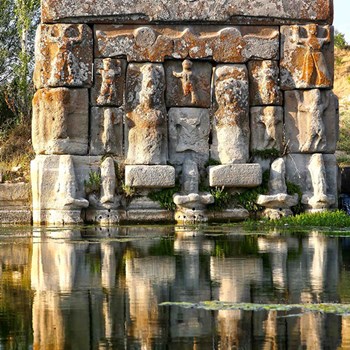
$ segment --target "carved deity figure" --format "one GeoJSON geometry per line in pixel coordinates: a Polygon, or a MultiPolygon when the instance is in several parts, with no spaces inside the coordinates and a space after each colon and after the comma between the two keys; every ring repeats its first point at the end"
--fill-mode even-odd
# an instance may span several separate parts
{"type": "Polygon", "coordinates": [[[306,133],[306,139],[300,139],[300,150],[304,152],[311,152],[322,151],[326,145],[327,142],[326,137],[326,132],[323,118],[325,110],[329,107],[329,94],[322,94],[318,88],[304,93],[304,101],[301,101],[300,95],[297,92],[295,95],[298,101],[298,113],[303,112],[306,114],[307,118],[298,115],[299,129],[301,132],[305,127],[305,119],[307,124],[306,133]]]}
{"type": "Polygon", "coordinates": [[[103,117],[103,124],[102,141],[104,148],[105,152],[108,153],[113,153],[115,150],[115,140],[116,136],[114,130],[115,116],[112,109],[108,108],[104,110],[103,117]]]}
{"type": "Polygon", "coordinates": [[[183,70],[181,73],[173,72],[173,75],[181,80],[183,92],[184,96],[188,96],[190,93],[191,97],[191,103],[195,105],[198,101],[198,99],[195,88],[195,78],[193,74],[192,69],[193,63],[189,60],[185,59],[182,64],[183,70]]]}
{"type": "Polygon", "coordinates": [[[127,163],[132,164],[165,164],[167,159],[167,142],[166,113],[163,100],[164,88],[164,71],[161,65],[155,64],[144,64],[141,68],[142,77],[141,88],[139,95],[139,103],[136,108],[127,114],[127,120],[129,129],[128,140],[128,150],[127,163]]]}
{"type": "Polygon", "coordinates": [[[331,39],[330,30],[328,26],[326,28],[326,38],[317,38],[318,26],[315,24],[307,24],[306,27],[307,34],[307,38],[300,38],[298,26],[293,26],[293,36],[295,41],[305,47],[306,51],[304,58],[302,70],[302,75],[301,79],[310,85],[325,86],[329,86],[332,84],[330,76],[324,56],[322,50],[324,45],[330,43],[331,39]]]}
{"type": "Polygon", "coordinates": [[[215,94],[218,108],[214,115],[214,130],[213,139],[214,151],[218,153],[217,155],[213,154],[214,159],[218,158],[222,164],[228,164],[236,162],[245,163],[249,157],[249,131],[248,100],[248,82],[245,74],[244,80],[238,79],[234,76],[224,74],[216,81],[215,94]]]}
{"type": "Polygon", "coordinates": [[[73,161],[72,156],[68,155],[60,155],[59,166],[58,189],[58,201],[57,203],[60,208],[64,208],[75,209],[84,208],[88,207],[89,203],[86,199],[82,198],[76,198],[77,194],[77,187],[75,174],[73,161]]]}
{"type": "Polygon", "coordinates": [[[104,58],[103,61],[103,69],[100,69],[100,73],[102,78],[100,93],[97,99],[97,105],[108,105],[112,103],[116,100],[117,96],[117,90],[115,85],[117,78],[121,76],[121,67],[114,64],[111,58],[104,58]]]}
{"type": "Polygon", "coordinates": [[[315,153],[311,156],[308,168],[311,178],[312,187],[313,193],[307,193],[303,195],[302,199],[302,203],[307,205],[308,210],[315,211],[321,211],[326,209],[330,207],[330,205],[334,204],[335,200],[334,195],[327,195],[327,189],[326,170],[322,154],[315,153]]]}
{"type": "Polygon", "coordinates": [[[57,44],[57,52],[52,62],[52,69],[49,81],[49,84],[55,86],[58,81],[70,83],[74,83],[77,78],[81,72],[78,60],[75,56],[73,52],[75,46],[79,45],[82,41],[83,35],[76,26],[72,25],[65,29],[63,35],[58,35],[56,27],[53,27],[53,31],[51,34],[51,40],[57,44]]]}

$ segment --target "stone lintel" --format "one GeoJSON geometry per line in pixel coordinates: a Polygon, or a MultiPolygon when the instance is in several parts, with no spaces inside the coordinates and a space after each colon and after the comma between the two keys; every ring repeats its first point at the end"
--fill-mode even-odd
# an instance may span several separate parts
{"type": "Polygon", "coordinates": [[[210,186],[223,186],[228,187],[247,188],[259,186],[262,182],[262,170],[260,164],[232,164],[228,165],[222,165],[209,167],[209,182],[210,186]]]}
{"type": "Polygon", "coordinates": [[[125,167],[125,184],[128,186],[146,188],[160,188],[175,187],[175,168],[171,166],[165,165],[129,165],[125,167]]]}
{"type": "Polygon", "coordinates": [[[98,16],[98,22],[108,23],[117,21],[121,23],[178,22],[246,23],[251,24],[265,23],[270,24],[283,24],[303,22],[333,23],[333,0],[295,0],[291,1],[273,0],[266,1],[256,0],[198,0],[194,1],[184,0],[173,1],[169,0],[109,0],[105,1],[91,0],[59,0],[42,0],[42,21],[46,23],[63,22],[95,23],[98,16]]]}

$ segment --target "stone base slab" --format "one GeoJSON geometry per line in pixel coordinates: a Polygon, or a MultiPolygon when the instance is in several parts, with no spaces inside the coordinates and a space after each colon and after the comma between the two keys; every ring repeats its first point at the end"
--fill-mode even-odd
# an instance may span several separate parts
{"type": "Polygon", "coordinates": [[[126,165],[125,168],[125,184],[132,187],[151,188],[160,188],[175,187],[175,168],[171,166],[165,165],[126,165]]]}
{"type": "Polygon", "coordinates": [[[136,210],[128,210],[126,213],[125,222],[130,223],[172,223],[174,220],[174,215],[172,211],[164,210],[138,210],[134,209],[136,210]]]}
{"type": "Polygon", "coordinates": [[[212,222],[227,221],[241,221],[245,220],[249,218],[249,213],[246,209],[242,209],[236,208],[238,209],[229,209],[221,211],[208,211],[207,213],[208,221],[212,222]]]}
{"type": "Polygon", "coordinates": [[[92,223],[102,225],[108,225],[119,224],[120,221],[124,218],[125,218],[125,211],[123,210],[109,209],[98,209],[88,208],[85,212],[84,222],[88,223],[92,223]]]}
{"type": "Polygon", "coordinates": [[[209,167],[209,182],[210,186],[223,186],[228,187],[247,188],[259,186],[262,182],[262,170],[260,164],[231,164],[229,165],[225,165],[213,166],[209,167]]]}
{"type": "Polygon", "coordinates": [[[29,208],[19,209],[17,208],[15,209],[7,207],[6,209],[2,208],[0,211],[0,224],[31,224],[32,216],[31,210],[29,208]]]}
{"type": "Polygon", "coordinates": [[[69,225],[82,224],[83,220],[81,216],[81,210],[59,210],[53,209],[55,210],[33,210],[33,225],[53,225],[60,226],[69,225]]]}

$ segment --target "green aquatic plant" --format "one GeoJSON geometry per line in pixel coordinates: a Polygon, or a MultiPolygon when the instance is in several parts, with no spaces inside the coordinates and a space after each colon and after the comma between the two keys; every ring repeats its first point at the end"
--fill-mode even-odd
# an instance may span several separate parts
{"type": "Polygon", "coordinates": [[[86,194],[99,193],[101,185],[101,176],[99,172],[90,170],[92,171],[89,172],[89,179],[84,181],[84,186],[86,194]]]}
{"type": "Polygon", "coordinates": [[[227,191],[223,185],[222,187],[218,187],[210,188],[208,192],[210,192],[214,199],[214,203],[210,204],[207,206],[208,210],[217,211],[223,210],[228,208],[230,205],[232,201],[232,194],[227,191]]]}
{"type": "Polygon", "coordinates": [[[176,205],[173,201],[173,195],[178,192],[180,192],[181,188],[179,184],[176,184],[175,187],[149,192],[148,197],[152,200],[157,202],[160,204],[161,208],[172,211],[176,209],[176,205]]]}
{"type": "Polygon", "coordinates": [[[330,313],[328,314],[345,315],[350,314],[350,304],[323,303],[317,304],[268,304],[246,303],[236,303],[217,301],[204,301],[199,303],[183,302],[164,302],[159,305],[162,306],[176,306],[184,308],[201,309],[213,311],[224,310],[260,311],[282,311],[286,312],[291,311],[296,311],[300,313],[309,312],[330,313]]]}

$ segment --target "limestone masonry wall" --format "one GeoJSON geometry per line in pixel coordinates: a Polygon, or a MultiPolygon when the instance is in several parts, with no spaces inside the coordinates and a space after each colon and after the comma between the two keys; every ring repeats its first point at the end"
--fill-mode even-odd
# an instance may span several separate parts
{"type": "Polygon", "coordinates": [[[334,154],[338,135],[338,101],[332,92],[334,67],[333,30],[332,23],[333,5],[331,0],[271,0],[267,1],[229,0],[112,0],[102,1],[42,0],[42,21],[37,30],[34,81],[37,91],[33,100],[32,138],[36,157],[32,164],[33,218],[34,224],[65,224],[87,222],[110,224],[122,222],[176,220],[180,222],[194,222],[221,219],[242,219],[249,215],[246,209],[232,205],[218,212],[206,210],[216,200],[209,188],[235,193],[259,186],[265,170],[270,171],[269,192],[257,198],[266,216],[272,218],[291,214],[290,208],[298,203],[298,196],[287,193],[286,180],[301,187],[303,208],[311,212],[337,207],[338,171],[334,154]],[[169,194],[172,187],[174,212],[162,208],[159,202],[150,199],[150,193],[169,194]]]}

